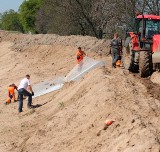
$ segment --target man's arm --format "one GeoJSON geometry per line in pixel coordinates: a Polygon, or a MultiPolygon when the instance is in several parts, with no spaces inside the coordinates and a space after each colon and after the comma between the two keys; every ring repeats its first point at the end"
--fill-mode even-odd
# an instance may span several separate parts
{"type": "Polygon", "coordinates": [[[34,93],[32,89],[31,85],[29,85],[28,88],[31,92],[32,94],[33,97],[34,95],[34,93]]]}
{"type": "Polygon", "coordinates": [[[118,38],[118,46],[121,47],[122,47],[122,39],[118,38]]]}
{"type": "Polygon", "coordinates": [[[18,90],[18,88],[15,84],[14,89],[18,90]]]}
{"type": "Polygon", "coordinates": [[[29,84],[28,89],[32,92],[33,92],[31,84],[30,86],[29,84]]]}
{"type": "Polygon", "coordinates": [[[83,55],[86,56],[86,54],[83,50],[83,55]]]}
{"type": "Polygon", "coordinates": [[[119,39],[119,50],[121,55],[122,53],[122,47],[123,49],[122,43],[122,39],[119,39]]]}

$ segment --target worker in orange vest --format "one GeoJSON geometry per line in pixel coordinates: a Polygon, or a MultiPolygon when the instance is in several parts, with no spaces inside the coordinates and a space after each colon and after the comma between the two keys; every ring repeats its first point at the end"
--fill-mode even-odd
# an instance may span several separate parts
{"type": "Polygon", "coordinates": [[[8,91],[8,98],[6,102],[6,104],[10,104],[12,99],[13,99],[14,102],[16,102],[16,99],[14,90],[16,89],[17,91],[17,86],[15,84],[11,84],[10,86],[9,84],[8,91]]]}
{"type": "Polygon", "coordinates": [[[78,47],[78,50],[76,54],[77,58],[77,63],[79,64],[83,59],[83,57],[87,54],[83,51],[82,51],[81,47],[78,47]]]}

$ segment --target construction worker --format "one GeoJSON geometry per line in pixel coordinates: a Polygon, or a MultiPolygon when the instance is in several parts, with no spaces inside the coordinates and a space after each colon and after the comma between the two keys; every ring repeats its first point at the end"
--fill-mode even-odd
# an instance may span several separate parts
{"type": "Polygon", "coordinates": [[[82,51],[81,47],[78,47],[78,50],[76,54],[77,58],[77,63],[79,64],[83,59],[83,57],[87,54],[83,51],[82,51]]]}
{"type": "Polygon", "coordinates": [[[34,96],[34,93],[31,86],[30,81],[30,75],[26,75],[26,77],[20,81],[20,85],[18,87],[19,101],[19,108],[18,109],[19,113],[22,112],[23,102],[23,95],[28,96],[28,103],[27,107],[30,108],[32,108],[32,96],[34,96]],[[27,91],[28,88],[29,91],[27,91]]]}
{"type": "Polygon", "coordinates": [[[118,60],[120,60],[120,54],[122,45],[122,41],[119,39],[118,34],[119,33],[115,33],[114,36],[114,37],[111,41],[110,45],[111,49],[112,61],[112,67],[115,68],[116,68],[116,63],[116,62],[118,63],[117,64],[121,64],[119,63],[121,62],[117,62],[118,60]]]}
{"type": "Polygon", "coordinates": [[[14,83],[10,85],[9,84],[8,91],[8,98],[6,102],[6,104],[12,103],[11,102],[11,100],[13,99],[15,103],[16,101],[15,94],[14,90],[16,89],[17,91],[17,87],[14,83]]]}

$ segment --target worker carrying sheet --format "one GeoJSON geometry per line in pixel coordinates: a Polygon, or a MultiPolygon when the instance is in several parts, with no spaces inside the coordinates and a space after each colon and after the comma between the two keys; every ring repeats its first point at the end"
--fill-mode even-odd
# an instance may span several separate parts
{"type": "Polygon", "coordinates": [[[78,47],[78,50],[76,54],[77,58],[77,63],[79,64],[83,59],[85,55],[86,57],[86,53],[83,51],[82,51],[81,47],[78,47]]]}

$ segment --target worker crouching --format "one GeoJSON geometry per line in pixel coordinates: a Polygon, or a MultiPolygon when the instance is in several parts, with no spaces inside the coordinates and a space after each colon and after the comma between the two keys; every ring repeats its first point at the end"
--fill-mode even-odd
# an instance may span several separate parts
{"type": "Polygon", "coordinates": [[[11,84],[10,86],[9,84],[8,91],[8,97],[6,103],[6,104],[10,104],[12,100],[15,102],[16,102],[15,91],[16,89],[17,91],[17,86],[15,84],[11,84]]]}

